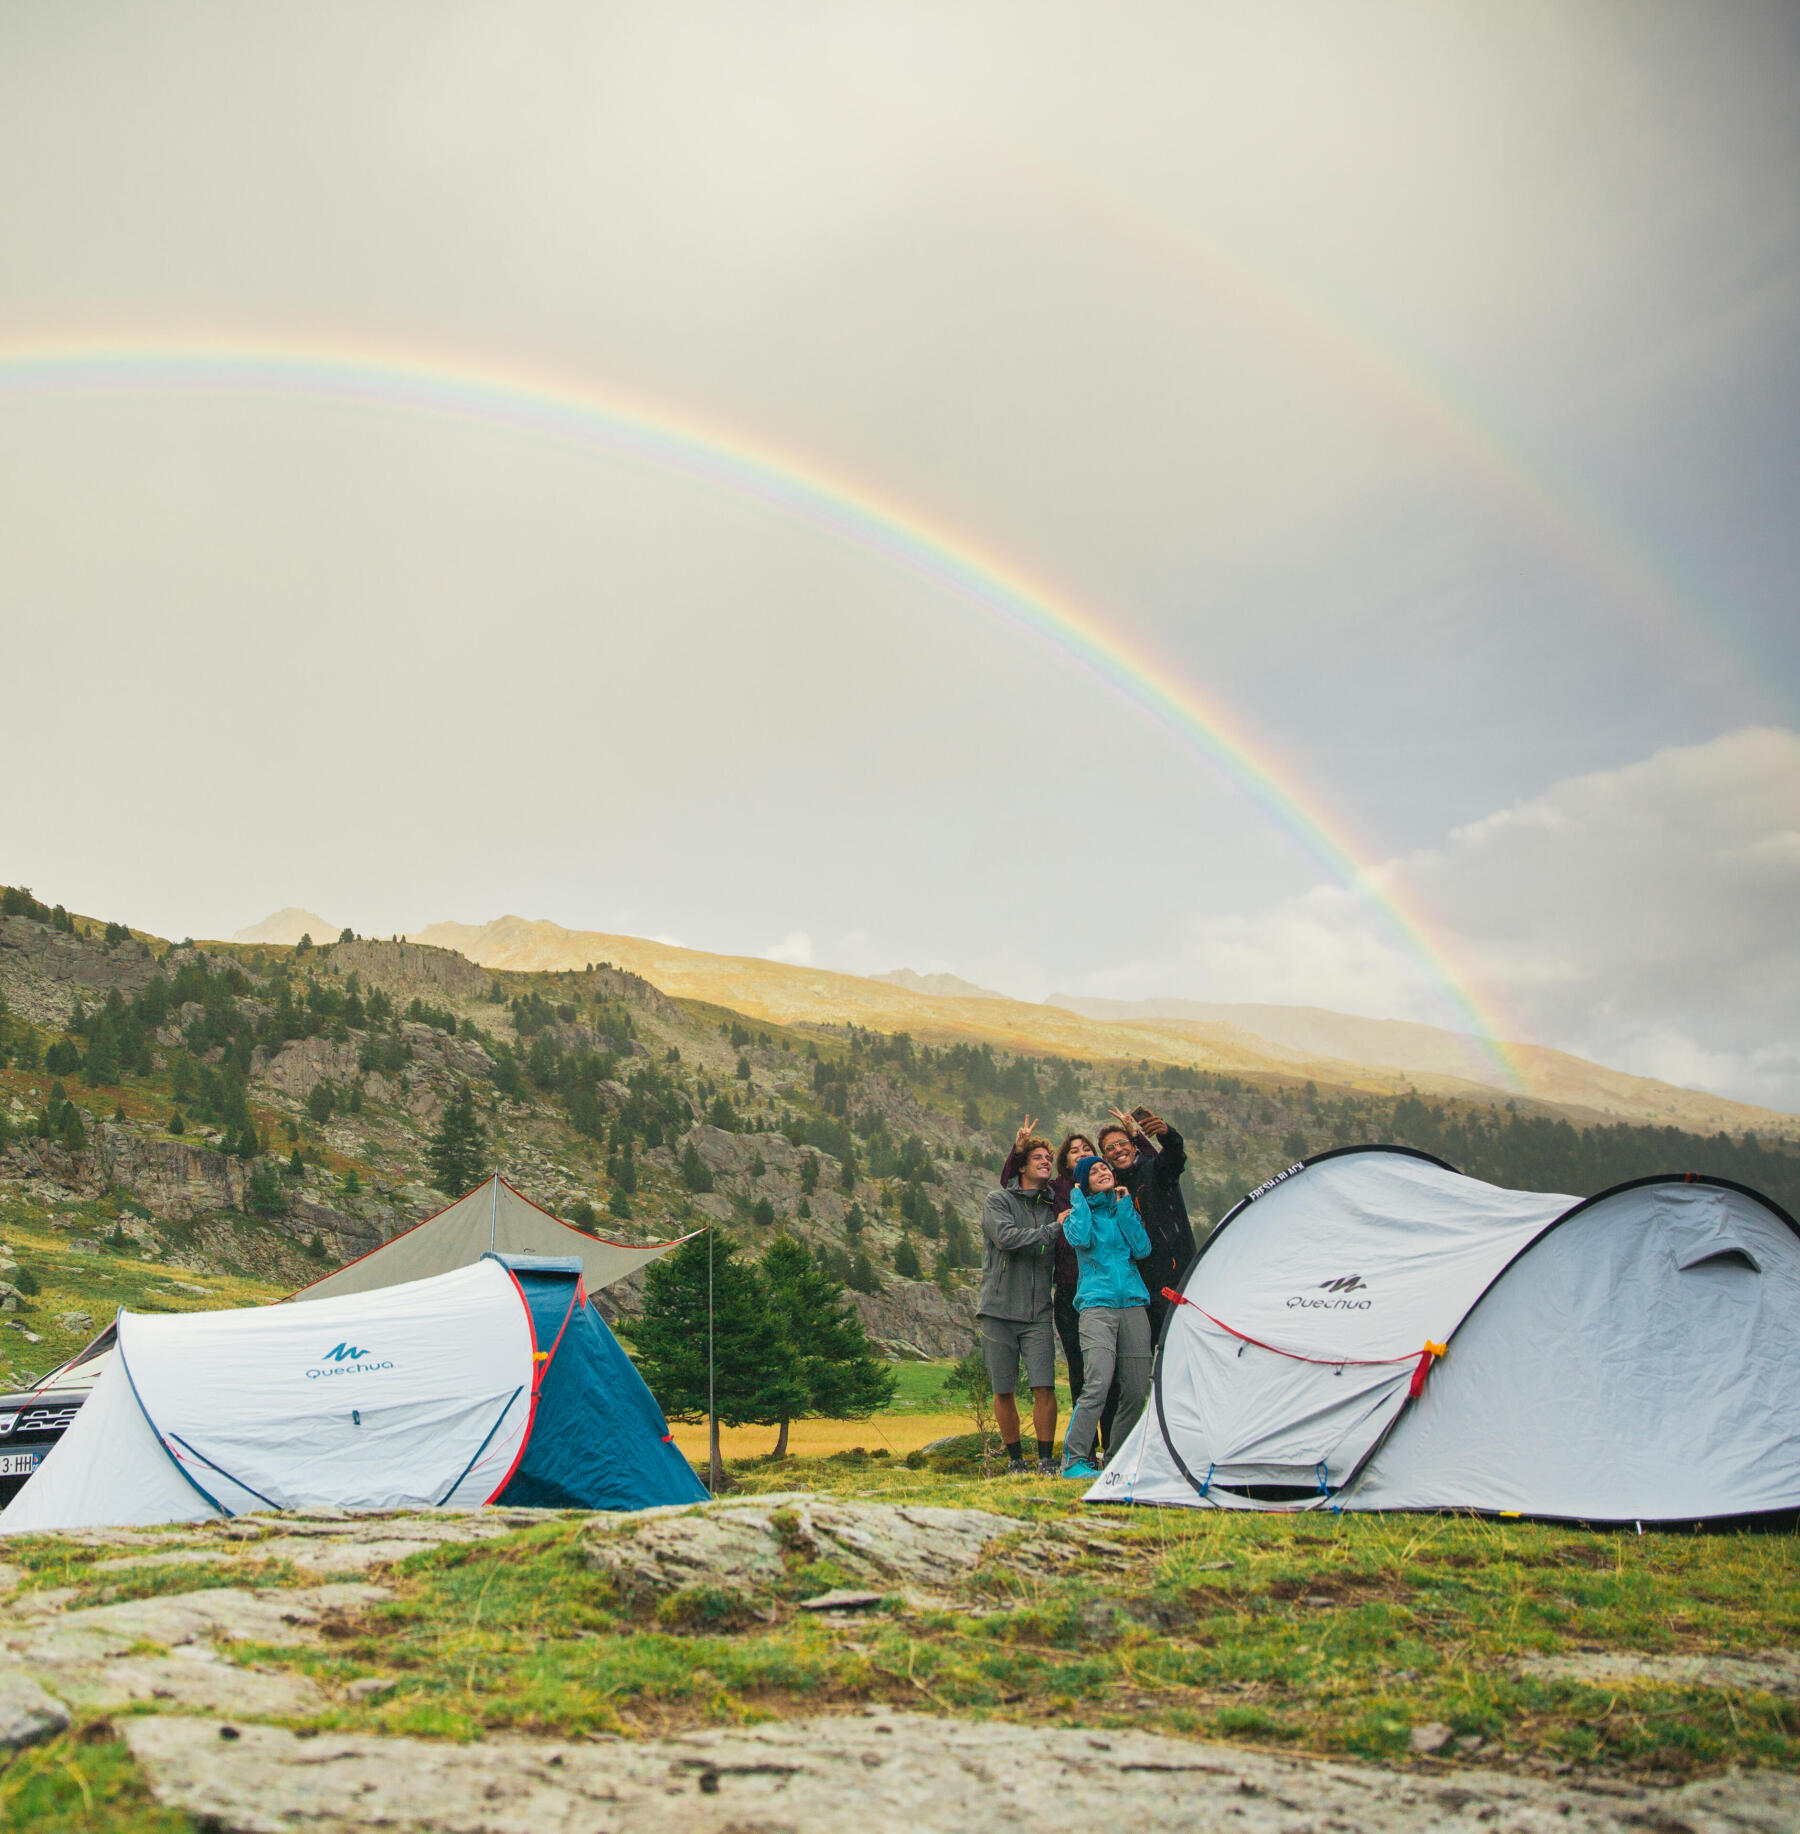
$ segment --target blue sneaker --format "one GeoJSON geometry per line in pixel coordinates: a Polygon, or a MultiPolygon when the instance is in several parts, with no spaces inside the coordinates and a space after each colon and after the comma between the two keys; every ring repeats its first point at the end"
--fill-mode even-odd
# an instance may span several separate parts
{"type": "Polygon", "coordinates": [[[1062,1478],[1086,1481],[1096,1480],[1100,1475],[1099,1469],[1086,1459],[1076,1459],[1063,1465],[1061,1472],[1062,1478]]]}

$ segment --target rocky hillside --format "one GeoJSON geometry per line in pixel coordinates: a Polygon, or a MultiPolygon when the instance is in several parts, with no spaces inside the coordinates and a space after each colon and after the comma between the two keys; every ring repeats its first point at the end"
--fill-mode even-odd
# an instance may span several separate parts
{"type": "MultiPolygon", "coordinates": [[[[856,1292],[869,1330],[896,1355],[955,1356],[969,1345],[980,1204],[1021,1114],[1033,1114],[1047,1133],[1097,1125],[1111,1102],[1143,1099],[1169,1116],[1188,1139],[1190,1204],[1200,1228],[1277,1169],[1326,1146],[1380,1138],[1420,1145],[1496,1183],[1583,1192],[1651,1170],[1723,1171],[1800,1209],[1800,1156],[1777,1144],[1640,1126],[1578,1126],[1546,1106],[1380,1094],[1348,1083],[1006,1051],[984,1042],[935,1044],[846,1023],[778,1025],[669,993],[616,963],[589,960],[566,972],[497,971],[441,946],[352,939],[317,947],[166,942],[45,907],[15,890],[0,923],[0,1206],[22,1273],[0,1297],[0,1381],[76,1348],[83,1327],[59,1325],[87,1253],[192,1275],[191,1285],[237,1277],[270,1294],[295,1289],[429,1215],[492,1166],[569,1221],[619,1239],[653,1241],[711,1221],[753,1246],[787,1229],[856,1292]],[[481,1138],[458,1183],[432,1157],[448,1107],[467,1092],[481,1138]]],[[[638,1297],[626,1286],[605,1301],[628,1318],[638,1297]]]]}

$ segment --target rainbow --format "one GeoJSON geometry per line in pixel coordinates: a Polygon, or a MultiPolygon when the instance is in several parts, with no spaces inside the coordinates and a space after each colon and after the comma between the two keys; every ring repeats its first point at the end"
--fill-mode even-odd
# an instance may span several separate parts
{"type": "Polygon", "coordinates": [[[1735,709],[1747,700],[1774,718],[1783,713],[1765,674],[1731,640],[1722,620],[1678,581],[1671,562],[1650,552],[1643,538],[1621,526],[1593,496],[1507,435],[1417,349],[1400,347],[1396,338],[1313,276],[1299,276],[1214,218],[1203,222],[1163,201],[1149,188],[1100,187],[1081,172],[1041,158],[1013,173],[1061,213],[1080,215],[1084,227],[1154,265],[1175,285],[1217,304],[1228,304],[1263,337],[1274,335],[1343,390],[1371,398],[1392,431],[1410,435],[1448,455],[1546,549],[1558,550],[1590,589],[1583,603],[1620,621],[1634,644],[1649,634],[1676,659],[1688,683],[1710,687],[1735,709]]]}
{"type": "Polygon", "coordinates": [[[1221,773],[1286,832],[1328,875],[1363,896],[1408,954],[1423,966],[1507,1085],[1523,1089],[1526,1080],[1496,1021],[1425,916],[1382,879],[1346,828],[1225,705],[1177,677],[1147,650],[1017,562],[1004,560],[945,522],[872,487],[834,475],[795,456],[671,411],[531,371],[369,348],[245,340],[143,342],[91,339],[78,342],[0,341],[0,396],[183,390],[333,398],[500,426],[630,457],[768,507],[889,561],[1059,655],[1139,709],[1190,753],[1221,773]]]}

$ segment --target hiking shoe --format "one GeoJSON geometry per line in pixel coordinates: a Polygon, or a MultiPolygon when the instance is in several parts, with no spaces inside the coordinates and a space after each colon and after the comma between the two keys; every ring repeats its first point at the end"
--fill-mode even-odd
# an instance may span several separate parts
{"type": "Polygon", "coordinates": [[[1059,1468],[1055,1460],[1048,1457],[1039,1457],[1032,1468],[1036,1475],[1043,1476],[1057,1476],[1059,1468]]]}
{"type": "Polygon", "coordinates": [[[1006,1469],[1006,1473],[1011,1476],[1024,1475],[1028,1473],[1029,1467],[1023,1458],[1009,1460],[1006,1469]]]}
{"type": "Polygon", "coordinates": [[[1077,1459],[1063,1465],[1060,1474],[1063,1478],[1087,1481],[1097,1480],[1100,1474],[1098,1468],[1085,1459],[1077,1459]]]}

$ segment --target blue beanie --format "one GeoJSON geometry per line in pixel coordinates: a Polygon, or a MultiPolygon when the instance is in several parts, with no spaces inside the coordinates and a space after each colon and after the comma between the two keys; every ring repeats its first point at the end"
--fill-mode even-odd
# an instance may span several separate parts
{"type": "Polygon", "coordinates": [[[1088,1178],[1093,1169],[1107,1162],[1097,1155],[1084,1155],[1077,1160],[1073,1175],[1074,1183],[1084,1194],[1088,1194],[1088,1178]]]}

